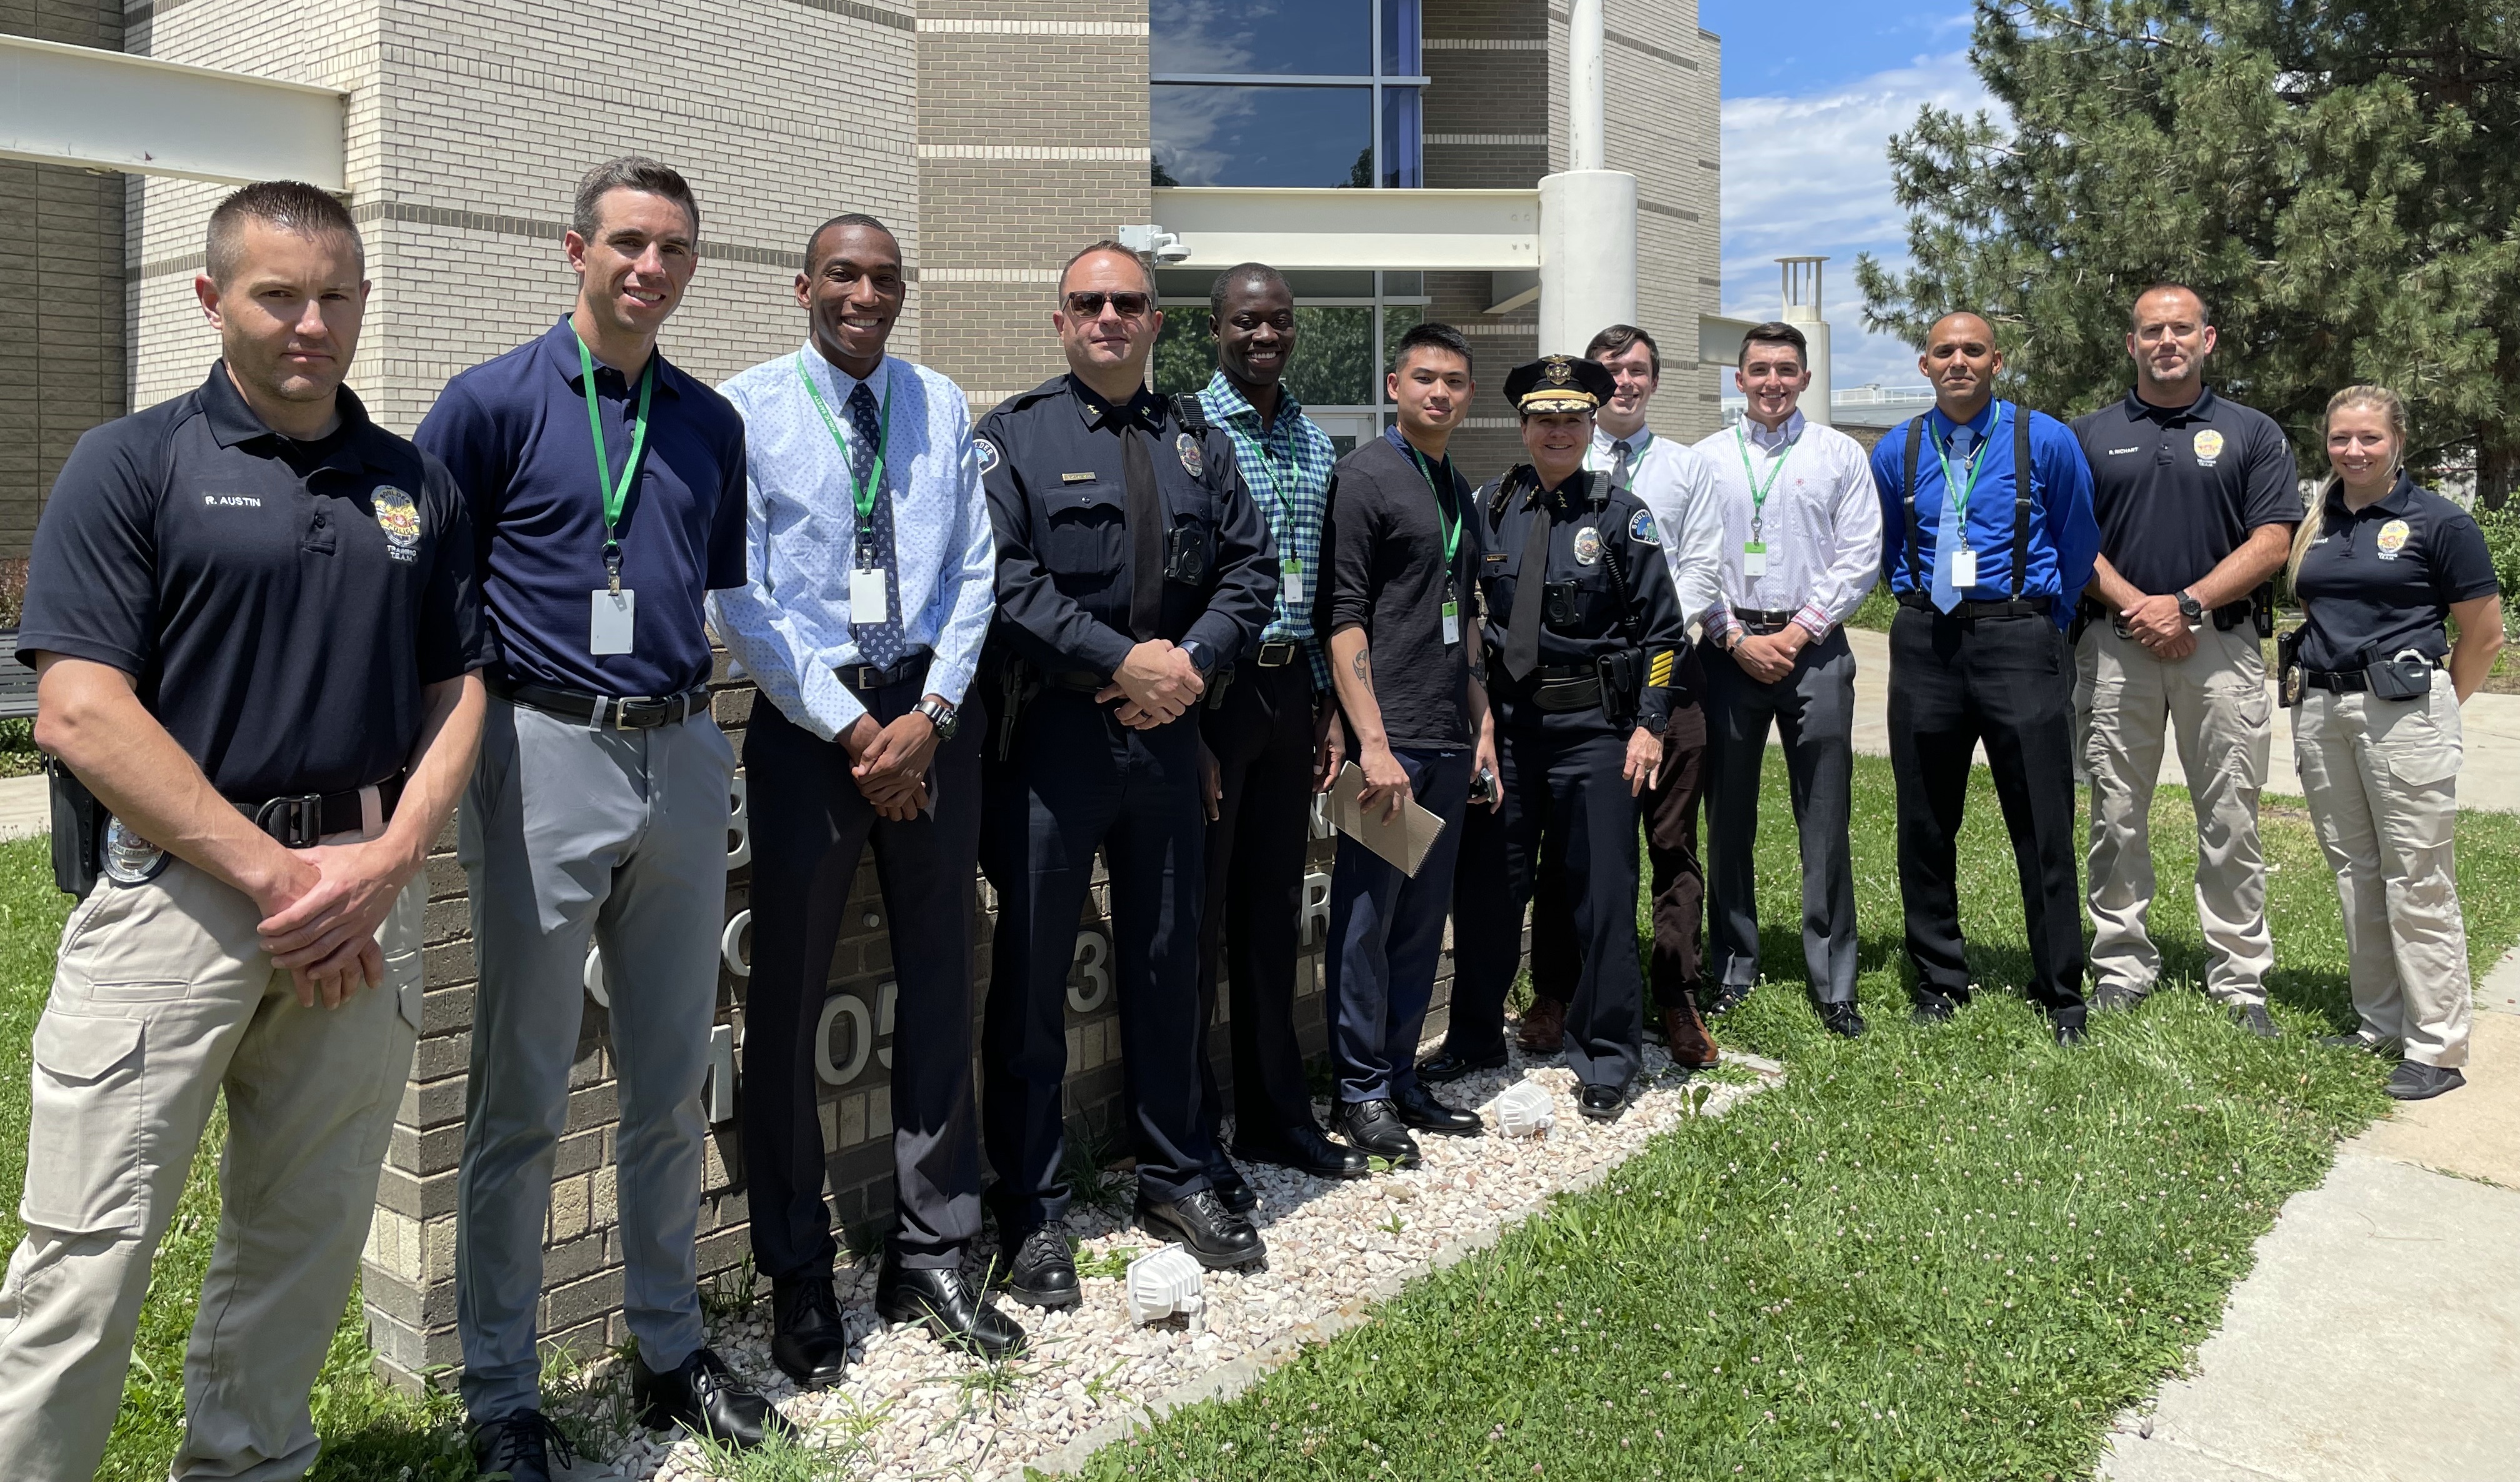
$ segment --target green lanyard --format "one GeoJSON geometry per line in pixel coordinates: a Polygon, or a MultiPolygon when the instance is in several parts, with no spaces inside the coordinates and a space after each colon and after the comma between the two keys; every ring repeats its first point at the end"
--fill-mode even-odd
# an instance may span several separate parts
{"type": "Polygon", "coordinates": [[[813,379],[807,374],[801,349],[794,358],[794,373],[807,391],[835,445],[842,453],[858,520],[858,542],[862,561],[871,559],[873,535],[871,517],[877,496],[881,487],[888,449],[890,397],[884,396],[879,423],[878,443],[869,478],[862,483],[856,477],[847,442],[813,379]]]}
{"type": "Polygon", "coordinates": [[[610,593],[620,593],[621,551],[616,531],[630,492],[636,481],[650,422],[649,413],[655,377],[655,356],[652,350],[643,373],[628,460],[617,482],[613,478],[594,387],[595,360],[582,337],[577,337],[582,373],[582,388],[601,477],[600,487],[607,539],[603,550],[610,593]]]}
{"type": "Polygon", "coordinates": [[[1440,526],[1444,533],[1446,561],[1448,572],[1453,568],[1461,536],[1462,520],[1458,515],[1447,519],[1444,511],[1444,502],[1433,472],[1423,455],[1413,446],[1407,446],[1409,455],[1435,497],[1440,526]]]}
{"type": "Polygon", "coordinates": [[[1937,438],[1936,455],[1941,468],[1946,488],[1946,497],[1956,501],[1959,520],[1964,531],[1968,503],[1988,447],[1993,444],[2002,423],[2003,404],[1999,401],[1988,430],[1963,465],[1967,477],[1963,480],[1955,477],[1948,457],[1948,438],[1937,438]]]}
{"type": "Polygon", "coordinates": [[[1737,423],[1735,427],[1736,440],[1753,500],[1753,516],[1751,524],[1751,541],[1758,544],[1762,539],[1764,506],[1789,457],[1796,440],[1788,440],[1775,462],[1764,484],[1758,478],[1748,455],[1746,438],[1737,423]]]}

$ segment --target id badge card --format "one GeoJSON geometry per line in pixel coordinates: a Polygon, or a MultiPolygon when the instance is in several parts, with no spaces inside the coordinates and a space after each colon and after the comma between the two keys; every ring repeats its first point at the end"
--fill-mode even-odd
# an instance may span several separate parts
{"type": "Polygon", "coordinates": [[[595,655],[626,654],[633,651],[635,592],[626,588],[616,592],[608,589],[595,589],[591,596],[590,652],[595,655]]]}
{"type": "Polygon", "coordinates": [[[850,621],[852,625],[878,624],[889,620],[887,592],[885,574],[882,569],[856,568],[851,571],[849,587],[850,621]]]}
{"type": "Polygon", "coordinates": [[[1449,598],[1443,603],[1441,624],[1442,642],[1447,648],[1461,642],[1460,636],[1457,601],[1449,598]]]}
{"type": "Polygon", "coordinates": [[[1955,588],[1968,588],[1977,585],[1977,552],[1964,546],[1952,554],[1952,581],[1955,588]]]}
{"type": "Polygon", "coordinates": [[[1763,541],[1750,541],[1743,546],[1743,568],[1745,576],[1754,578],[1764,576],[1767,571],[1767,547],[1763,541]]]}
{"type": "Polygon", "coordinates": [[[1282,595],[1284,605],[1289,608],[1299,608],[1305,601],[1302,564],[1300,561],[1290,558],[1282,562],[1282,595]]]}

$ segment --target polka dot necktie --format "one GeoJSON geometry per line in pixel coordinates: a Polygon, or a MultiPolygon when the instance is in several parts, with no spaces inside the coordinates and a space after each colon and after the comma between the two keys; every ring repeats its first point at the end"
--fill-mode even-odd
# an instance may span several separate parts
{"type": "MultiPolygon", "coordinates": [[[[886,620],[874,623],[851,622],[851,631],[861,663],[887,668],[899,663],[910,648],[901,624],[901,604],[896,561],[893,508],[886,488],[878,487],[856,549],[858,568],[881,569],[886,575],[886,620]]],[[[877,453],[882,439],[877,400],[870,386],[862,382],[851,392],[846,402],[855,434],[850,452],[853,478],[861,488],[875,475],[877,453]]]]}

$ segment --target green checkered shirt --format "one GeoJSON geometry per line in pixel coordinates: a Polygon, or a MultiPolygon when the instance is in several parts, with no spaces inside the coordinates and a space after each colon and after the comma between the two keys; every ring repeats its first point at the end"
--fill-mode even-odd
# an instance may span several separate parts
{"type": "Polygon", "coordinates": [[[1274,427],[1264,432],[1261,416],[1219,370],[1197,396],[1211,421],[1230,434],[1244,483],[1270,522],[1283,570],[1301,570],[1301,601],[1290,605],[1282,579],[1276,614],[1260,636],[1262,642],[1291,640],[1303,646],[1317,694],[1332,688],[1327,656],[1313,630],[1313,606],[1324,574],[1320,549],[1328,490],[1337,453],[1328,434],[1305,415],[1292,394],[1282,385],[1274,427]]]}

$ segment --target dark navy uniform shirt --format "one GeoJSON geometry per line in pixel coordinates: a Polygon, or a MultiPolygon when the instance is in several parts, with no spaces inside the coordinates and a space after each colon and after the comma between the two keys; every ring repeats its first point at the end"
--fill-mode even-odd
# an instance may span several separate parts
{"type": "MultiPolygon", "coordinates": [[[[2044,596],[2052,599],[2051,620],[2063,629],[2092,574],[2100,535],[2092,511],[2092,475],[2074,432],[2055,419],[1996,400],[1968,421],[1984,450],[1962,518],[1969,545],[1976,553],[1977,584],[1958,590],[1962,600],[1989,601],[2044,596]],[[2030,444],[2035,476],[2026,570],[2017,584],[2012,567],[2016,511],[2013,418],[2030,417],[2030,444]]],[[[1946,492],[1937,447],[1946,447],[1955,425],[1938,410],[1925,414],[1913,489],[1907,487],[1905,453],[1910,424],[1895,426],[1874,446],[1870,465],[1883,506],[1884,573],[1895,593],[1931,593],[1940,554],[1935,547],[1946,492]],[[1912,554],[1908,550],[1912,497],[1922,548],[1912,554]]]]}
{"type": "Polygon", "coordinates": [[[1168,400],[1143,388],[1127,404],[1111,404],[1072,376],[1062,375],[1002,404],[984,418],[978,430],[981,466],[997,542],[997,639],[1046,674],[1083,672],[1106,680],[1134,647],[1130,609],[1134,569],[1123,437],[1147,442],[1168,531],[1205,540],[1209,556],[1203,580],[1166,580],[1156,637],[1196,647],[1194,661],[1211,674],[1238,659],[1274,613],[1279,569],[1270,528],[1242,483],[1231,439],[1220,427],[1197,435],[1182,429],[1168,400]]]}
{"type": "Polygon", "coordinates": [[[2092,472],[2092,508],[2101,535],[2100,553],[2127,581],[2147,594],[2177,594],[2201,580],[2261,526],[2297,524],[2303,514],[2295,458],[2288,441],[2272,418],[2223,398],[2207,387],[2192,404],[2176,410],[2152,406],[2132,393],[2071,424],[2092,472]]]}
{"type": "Polygon", "coordinates": [[[2444,496],[2418,487],[2403,472],[2390,494],[2355,513],[2346,510],[2340,486],[2327,493],[2320,530],[2300,565],[2294,588],[2304,603],[2306,621],[2298,658],[2308,667],[2324,670],[2360,669],[2409,648],[2438,659],[2451,650],[2445,623],[2451,605],[2498,593],[2493,561],[2481,531],[2467,512],[2444,496]]]}
{"type": "MultiPolygon", "coordinates": [[[[602,482],[584,396],[576,337],[565,317],[542,337],[453,378],[416,432],[416,441],[448,465],[472,509],[486,608],[502,671],[511,680],[615,696],[670,696],[705,684],[712,665],[702,607],[706,592],[745,585],[746,467],[742,417],[714,390],[653,354],[656,377],[644,454],[617,529],[622,551],[621,585],[636,594],[631,653],[592,653],[591,593],[607,586],[602,482]]],[[[631,445],[638,383],[598,361],[596,394],[613,475],[621,476],[631,445]]]]}
{"type": "Polygon", "coordinates": [[[1502,662],[1517,594],[1526,574],[1520,568],[1532,524],[1545,505],[1552,522],[1545,584],[1566,584],[1568,600],[1562,610],[1543,609],[1538,663],[1543,668],[1593,665],[1598,655],[1639,647],[1628,635],[1610,566],[1614,560],[1625,579],[1628,616],[1642,641],[1648,680],[1642,693],[1638,724],[1658,735],[1668,721],[1673,671],[1687,635],[1653,516],[1632,490],[1610,490],[1606,473],[1580,471],[1552,491],[1541,494],[1528,468],[1519,468],[1480,490],[1474,504],[1483,521],[1479,580],[1485,607],[1486,684],[1503,724],[1559,729],[1606,729],[1601,711],[1543,712],[1528,702],[1538,675],[1518,684],[1507,676],[1502,662]],[[1598,510],[1591,502],[1597,493],[1607,497],[1598,510]],[[1499,508],[1500,489],[1513,489],[1499,508]]]}
{"type": "Polygon", "coordinates": [[[249,805],[285,793],[345,790],[389,779],[406,764],[424,720],[424,690],[487,663],[467,509],[439,461],[372,423],[354,393],[338,390],[339,430],[319,442],[299,443],[269,430],[237,391],[222,363],[197,390],[84,433],[58,477],[35,535],[18,645],[22,662],[45,651],[107,664],[134,677],[138,697],[226,797],[249,805]]]}

